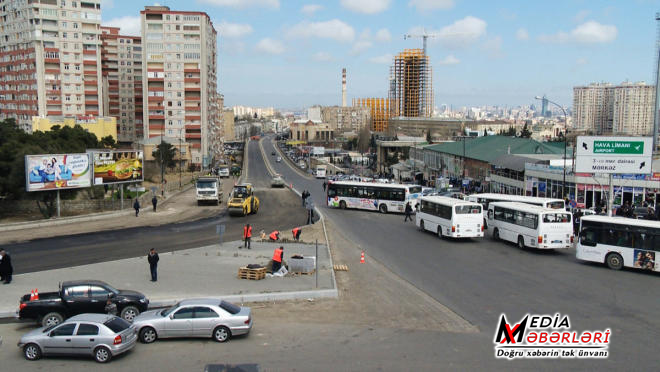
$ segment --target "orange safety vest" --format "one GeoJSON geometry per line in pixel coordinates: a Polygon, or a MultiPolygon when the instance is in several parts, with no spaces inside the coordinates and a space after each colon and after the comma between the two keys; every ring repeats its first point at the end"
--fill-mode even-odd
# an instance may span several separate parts
{"type": "Polygon", "coordinates": [[[252,233],[252,229],[251,225],[250,227],[245,226],[244,229],[244,238],[251,238],[252,233]]]}
{"type": "Polygon", "coordinates": [[[283,250],[280,248],[276,248],[273,255],[273,261],[282,263],[282,256],[283,250]]]}
{"type": "Polygon", "coordinates": [[[273,231],[269,236],[269,238],[273,240],[277,240],[278,238],[278,236],[276,236],[280,233],[277,231],[273,231]]]}
{"type": "Polygon", "coordinates": [[[294,236],[301,230],[299,229],[301,228],[297,227],[293,229],[292,232],[294,236]]]}

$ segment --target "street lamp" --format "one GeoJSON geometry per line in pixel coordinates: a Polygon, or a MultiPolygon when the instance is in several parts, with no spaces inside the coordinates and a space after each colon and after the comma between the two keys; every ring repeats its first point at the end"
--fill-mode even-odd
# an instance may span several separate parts
{"type": "Polygon", "coordinates": [[[565,201],[566,197],[566,168],[567,146],[567,115],[565,109],[560,105],[546,98],[541,97],[536,95],[535,100],[541,100],[545,99],[548,102],[558,107],[562,110],[564,117],[564,131],[563,135],[564,139],[563,174],[562,197],[565,201]]]}

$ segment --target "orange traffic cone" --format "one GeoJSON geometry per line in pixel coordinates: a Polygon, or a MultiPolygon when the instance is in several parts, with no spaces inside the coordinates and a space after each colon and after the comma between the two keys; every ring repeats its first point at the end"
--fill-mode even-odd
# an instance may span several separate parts
{"type": "Polygon", "coordinates": [[[34,300],[34,290],[31,290],[30,299],[30,301],[34,300]]]}
{"type": "Polygon", "coordinates": [[[365,255],[364,251],[362,251],[361,256],[360,263],[363,264],[365,263],[365,255]]]}
{"type": "Polygon", "coordinates": [[[38,289],[35,289],[34,292],[34,300],[39,300],[39,298],[38,289]]]}

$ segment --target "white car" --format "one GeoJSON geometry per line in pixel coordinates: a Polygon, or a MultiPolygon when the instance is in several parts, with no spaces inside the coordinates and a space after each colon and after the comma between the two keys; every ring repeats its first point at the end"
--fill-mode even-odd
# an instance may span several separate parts
{"type": "Polygon", "coordinates": [[[278,157],[277,155],[276,162],[278,162],[278,163],[282,161],[282,159],[279,155],[278,157]]]}

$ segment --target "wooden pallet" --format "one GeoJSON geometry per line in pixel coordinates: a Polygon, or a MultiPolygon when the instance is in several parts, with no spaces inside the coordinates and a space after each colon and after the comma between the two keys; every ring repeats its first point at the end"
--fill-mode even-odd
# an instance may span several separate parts
{"type": "Polygon", "coordinates": [[[310,271],[312,272],[288,272],[292,275],[313,275],[315,272],[315,270],[310,271]]]}
{"type": "Polygon", "coordinates": [[[260,280],[264,279],[267,271],[265,267],[264,267],[257,269],[252,269],[245,267],[241,267],[238,271],[238,278],[240,279],[255,280],[260,280]]]}
{"type": "Polygon", "coordinates": [[[348,266],[344,264],[335,264],[334,266],[334,270],[337,271],[349,271],[348,266]]]}

